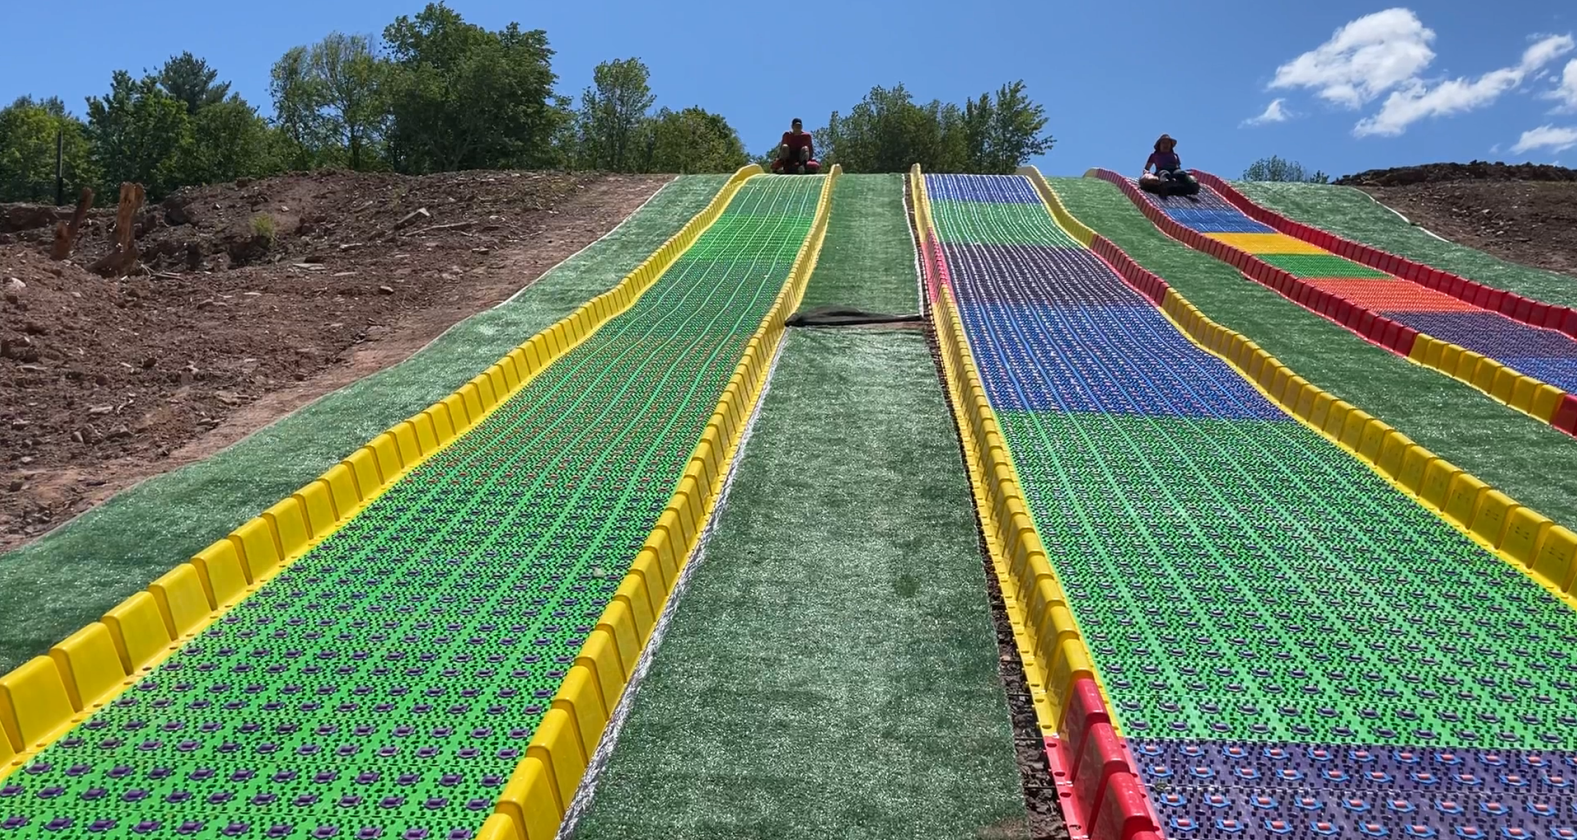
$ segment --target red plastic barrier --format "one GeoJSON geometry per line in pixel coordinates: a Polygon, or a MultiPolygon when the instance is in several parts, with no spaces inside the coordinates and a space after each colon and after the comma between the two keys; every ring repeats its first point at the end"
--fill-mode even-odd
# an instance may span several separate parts
{"type": "Polygon", "coordinates": [[[1082,748],[1076,755],[1072,776],[1073,792],[1086,814],[1093,813],[1100,805],[1113,777],[1118,776],[1133,776],[1126,752],[1112,727],[1109,723],[1099,723],[1092,726],[1082,744],[1082,748]]]}
{"type": "MultiPolygon", "coordinates": [[[[1456,275],[1400,256],[1381,251],[1287,218],[1252,201],[1221,178],[1210,173],[1193,170],[1201,184],[1215,191],[1231,204],[1252,218],[1285,234],[1320,247],[1330,252],[1406,280],[1440,291],[1477,306],[1500,312],[1500,297],[1491,297],[1492,305],[1479,303],[1475,297],[1479,284],[1456,275]]],[[[1514,319],[1539,328],[1551,328],[1536,308],[1531,308],[1525,313],[1501,312],[1514,319]]],[[[1561,331],[1577,339],[1577,330],[1566,329],[1563,315],[1561,331]]],[[[1538,304],[1553,309],[1570,310],[1557,304],[1538,304]]],[[[1493,290],[1505,295],[1513,294],[1502,290],[1493,290]]]]}
{"type": "Polygon", "coordinates": [[[1159,830],[1151,814],[1146,796],[1136,777],[1131,775],[1116,775],[1109,780],[1095,815],[1095,823],[1091,831],[1092,840],[1135,840],[1140,834],[1159,830]]]}
{"type": "Polygon", "coordinates": [[[1563,399],[1551,420],[1551,424],[1564,431],[1570,433],[1577,434],[1577,395],[1567,394],[1563,399]]]}
{"type": "Polygon", "coordinates": [[[1410,357],[1414,345],[1419,332],[1412,328],[1405,326],[1401,326],[1399,335],[1394,348],[1397,353],[1405,357],[1410,357]]]}

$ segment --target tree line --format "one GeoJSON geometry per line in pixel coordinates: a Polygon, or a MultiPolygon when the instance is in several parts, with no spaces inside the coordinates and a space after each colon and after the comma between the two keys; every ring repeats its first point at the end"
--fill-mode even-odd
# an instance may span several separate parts
{"type": "MultiPolygon", "coordinates": [[[[902,83],[891,88],[873,87],[863,100],[845,113],[834,111],[824,126],[813,131],[819,158],[825,165],[840,164],[850,172],[904,172],[917,162],[927,171],[972,174],[1006,174],[1053,147],[1055,140],[1043,131],[1048,121],[1044,107],[1029,98],[1023,81],[1016,81],[958,105],[937,100],[919,104],[902,83]]],[[[765,165],[777,154],[775,149],[757,159],[765,165]]]]}
{"type": "MultiPolygon", "coordinates": [[[[112,196],[122,182],[141,183],[154,201],[184,186],[327,168],[416,174],[473,169],[564,169],[621,172],[729,172],[750,160],[740,136],[724,117],[699,107],[657,108],[648,69],[637,57],[609,61],[595,67],[592,83],[577,97],[559,95],[547,33],[511,24],[496,32],[471,23],[440,1],[411,16],[398,16],[378,37],[337,33],[287,51],[271,68],[267,111],[243,99],[205,59],[186,52],[139,76],[121,69],[113,73],[107,93],[87,99],[85,116],[74,115],[61,99],[24,96],[0,110],[0,201],[53,202],[58,141],[68,202],[82,186],[112,196]]],[[[1021,81],[963,103],[917,103],[903,85],[875,88],[847,113],[836,112],[815,133],[820,157],[853,172],[896,172],[916,162],[933,171],[1006,172],[1051,148],[1044,108],[1030,100],[1021,81]]]]}
{"type": "Polygon", "coordinates": [[[470,169],[595,169],[620,172],[718,172],[735,170],[749,160],[737,133],[723,117],[698,107],[655,110],[646,66],[636,57],[600,64],[579,100],[558,94],[547,33],[513,24],[495,32],[470,23],[443,3],[432,3],[416,15],[397,17],[377,39],[334,32],[319,42],[290,49],[271,67],[271,112],[266,114],[235,92],[204,59],[187,52],[142,75],[116,70],[106,94],[88,98],[85,117],[72,114],[61,99],[24,96],[0,110],[0,201],[54,202],[57,141],[69,194],[86,185],[111,195],[122,181],[141,183],[154,200],[183,186],[326,168],[419,174],[470,169]]]}

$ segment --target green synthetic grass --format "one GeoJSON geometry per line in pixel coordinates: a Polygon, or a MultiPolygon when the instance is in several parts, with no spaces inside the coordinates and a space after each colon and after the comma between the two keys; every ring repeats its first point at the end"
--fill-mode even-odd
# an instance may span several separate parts
{"type": "Polygon", "coordinates": [[[88,623],[250,517],[293,492],[388,427],[440,399],[509,350],[620,280],[705,205],[727,179],[721,176],[685,177],[661,191],[643,210],[601,242],[541,278],[516,299],[466,320],[412,358],[331,394],[211,458],[132,488],[30,545],[0,557],[0,671],[4,673],[88,623]]]}
{"type": "Polygon", "coordinates": [[[1316,185],[1251,182],[1233,182],[1234,186],[1253,200],[1292,219],[1322,228],[1339,235],[1488,285],[1549,303],[1577,307],[1577,278],[1504,261],[1483,252],[1438,239],[1413,226],[1355,188],[1316,185]]]}
{"type": "MultiPolygon", "coordinates": [[[[790,330],[758,420],[693,581],[678,605],[575,837],[582,840],[609,838],[954,838],[1027,836],[1024,807],[969,493],[952,424],[923,335],[908,330],[790,330]]],[[[917,298],[913,248],[902,212],[900,176],[845,176],[836,190],[826,243],[806,293],[806,305],[846,305],[881,311],[913,311],[917,298]]]]}
{"type": "Polygon", "coordinates": [[[923,335],[910,331],[792,330],[716,529],[639,692],[575,838],[954,838],[1023,836],[1025,815],[969,495],[951,425],[923,335]]]}
{"type": "Polygon", "coordinates": [[[1390,275],[1338,256],[1329,254],[1257,254],[1259,259],[1275,267],[1280,268],[1302,278],[1325,278],[1384,279],[1390,275]]]}
{"type": "Polygon", "coordinates": [[[1434,370],[1411,363],[1243,277],[1227,265],[1163,236],[1114,185],[1096,179],[1057,178],[1049,180],[1071,213],[1161,277],[1218,324],[1244,334],[1309,381],[1393,425],[1415,441],[1528,506],[1569,527],[1577,527],[1577,439],[1499,403],[1478,390],[1434,370]]]}
{"type": "Polygon", "coordinates": [[[817,265],[837,265],[837,271],[818,271],[813,274],[800,308],[836,306],[889,314],[903,314],[919,312],[919,293],[915,278],[914,254],[905,211],[903,193],[904,176],[899,174],[842,176],[833,195],[829,230],[817,265]],[[848,208],[857,208],[862,212],[848,212],[848,208]]]}

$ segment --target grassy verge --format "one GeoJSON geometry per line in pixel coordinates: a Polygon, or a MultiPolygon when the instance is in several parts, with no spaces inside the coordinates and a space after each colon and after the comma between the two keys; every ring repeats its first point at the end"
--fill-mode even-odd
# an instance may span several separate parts
{"type": "Polygon", "coordinates": [[[1525,504],[1567,526],[1577,528],[1577,440],[1493,400],[1480,391],[1433,370],[1412,364],[1245,278],[1225,264],[1163,236],[1113,185],[1094,179],[1051,179],[1051,183],[1072,213],[1163,278],[1213,320],[1247,336],[1310,381],[1395,426],[1412,439],[1525,504]]]}
{"type": "Polygon", "coordinates": [[[86,624],[248,518],[292,492],[386,428],[444,396],[525,339],[573,311],[579,304],[612,286],[707,204],[726,177],[687,177],[665,188],[641,211],[606,238],[541,278],[514,300],[470,318],[409,359],[327,396],[207,460],[159,477],[124,492],[36,542],[0,558],[0,673],[5,673],[86,624]]]}
{"type": "MultiPolygon", "coordinates": [[[[949,414],[922,334],[901,330],[791,330],[727,504],[639,692],[575,838],[954,838],[1023,836],[1026,817],[968,490],[949,414]]],[[[867,225],[859,216],[893,213],[900,180],[849,176],[838,191],[852,197],[835,205],[828,241],[810,287],[828,304],[884,306],[915,300],[913,255],[906,227],[867,225]]]]}
{"type": "Polygon", "coordinates": [[[807,287],[801,309],[823,306],[841,306],[891,314],[919,312],[918,288],[914,276],[914,253],[903,202],[903,175],[844,175],[834,194],[828,233],[818,265],[836,266],[831,270],[817,270],[807,287]]]}
{"type": "Polygon", "coordinates": [[[1249,198],[1288,217],[1377,248],[1498,288],[1515,292],[1538,301],[1577,307],[1577,282],[1569,276],[1508,262],[1471,248],[1438,239],[1413,226],[1357,189],[1304,184],[1286,184],[1251,182],[1233,182],[1249,198]]]}

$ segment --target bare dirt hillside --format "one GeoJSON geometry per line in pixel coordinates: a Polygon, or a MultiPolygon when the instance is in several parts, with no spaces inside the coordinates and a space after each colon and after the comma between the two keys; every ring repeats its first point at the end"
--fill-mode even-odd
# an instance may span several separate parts
{"type": "Polygon", "coordinates": [[[472,172],[421,177],[335,173],[292,176],[182,191],[140,213],[135,233],[148,270],[126,279],[104,279],[82,268],[109,250],[114,208],[93,211],[71,262],[51,262],[47,254],[57,210],[24,205],[0,205],[0,552],[19,544],[142,478],[200,459],[315,398],[403,359],[459,320],[502,301],[553,265],[607,232],[661,186],[665,177],[503,172],[472,172]]]}
{"type": "Polygon", "coordinates": [[[1511,261],[1577,276],[1577,170],[1545,165],[1472,162],[1467,164],[1435,164],[1365,172],[1339,179],[1334,183],[1357,187],[1437,235],[1511,261]]]}

